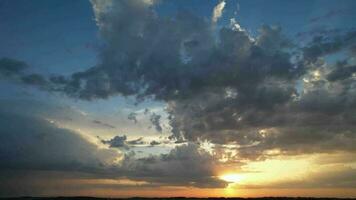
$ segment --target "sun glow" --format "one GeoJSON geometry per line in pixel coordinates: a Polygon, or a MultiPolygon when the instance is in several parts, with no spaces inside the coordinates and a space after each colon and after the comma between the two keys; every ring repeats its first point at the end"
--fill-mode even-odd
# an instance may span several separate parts
{"type": "Polygon", "coordinates": [[[225,174],[221,176],[220,175],[220,179],[221,179],[227,182],[233,183],[237,183],[239,182],[244,178],[243,175],[234,173],[230,173],[232,174],[225,174]]]}

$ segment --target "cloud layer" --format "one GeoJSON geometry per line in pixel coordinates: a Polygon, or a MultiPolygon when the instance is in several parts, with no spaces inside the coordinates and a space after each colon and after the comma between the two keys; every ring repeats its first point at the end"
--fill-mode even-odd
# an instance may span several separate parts
{"type": "MultiPolygon", "coordinates": [[[[196,141],[205,139],[216,144],[236,144],[237,158],[255,159],[264,157],[266,151],[278,149],[281,153],[290,154],[339,151],[354,151],[355,133],[355,112],[353,108],[355,103],[355,89],[354,66],[346,59],[354,56],[352,48],[355,44],[355,32],[343,33],[335,37],[321,36],[316,37],[307,44],[301,47],[284,35],[281,28],[266,25],[261,27],[257,36],[252,37],[232,20],[231,27],[224,27],[216,31],[209,21],[189,13],[179,13],[174,17],[162,17],[156,14],[150,4],[141,4],[136,1],[112,2],[109,8],[95,11],[101,35],[108,45],[100,52],[101,62],[90,70],[73,75],[73,80],[83,82],[83,86],[76,90],[76,95],[84,99],[105,98],[115,94],[128,95],[135,95],[139,98],[154,96],[158,100],[167,101],[173,138],[180,140],[196,141]],[[323,57],[345,50],[347,58],[338,64],[329,64],[323,61],[323,57]]],[[[223,1],[214,9],[213,19],[218,20],[225,5],[223,1]]],[[[102,7],[101,1],[92,1],[94,7],[102,7]]],[[[151,121],[155,124],[156,118],[152,117],[151,121]]]]}
{"type": "MultiPolygon", "coordinates": [[[[216,159],[196,144],[187,144],[179,146],[164,154],[159,154],[146,157],[137,157],[133,151],[129,151],[129,147],[144,144],[143,138],[127,141],[126,136],[117,136],[110,140],[101,140],[111,148],[106,148],[95,143],[94,138],[90,139],[75,131],[60,127],[53,121],[40,116],[42,107],[35,103],[28,102],[24,105],[17,104],[17,108],[12,110],[7,107],[1,107],[6,104],[2,102],[0,109],[0,138],[2,142],[0,149],[0,169],[4,172],[9,171],[14,174],[5,175],[0,173],[4,178],[9,184],[0,188],[8,188],[15,187],[17,182],[21,180],[22,173],[30,172],[42,174],[55,172],[67,174],[68,178],[79,179],[103,179],[114,180],[123,178],[139,182],[145,181],[145,187],[156,187],[164,185],[206,187],[224,187],[227,183],[217,178],[217,171],[218,164],[216,159]],[[19,176],[12,172],[15,170],[19,171],[19,176]],[[33,108],[36,112],[30,112],[33,108]],[[28,104],[32,107],[27,108],[28,104]]],[[[36,181],[38,177],[28,177],[28,181],[36,181]]],[[[46,106],[45,108],[55,112],[55,108],[46,106]]],[[[15,103],[6,103],[10,107],[16,105],[15,103]]],[[[123,188],[129,185],[121,184],[118,188],[123,188]]],[[[62,177],[53,175],[54,180],[62,177]]],[[[28,190],[32,186],[26,186],[28,190]]],[[[22,189],[16,189],[19,193],[22,189]]],[[[4,195],[1,191],[0,195],[4,195]]]]}
{"type": "MultiPolygon", "coordinates": [[[[265,156],[265,151],[276,150],[286,154],[339,151],[354,151],[355,131],[355,67],[353,61],[356,37],[355,31],[341,33],[336,36],[320,35],[313,38],[305,45],[301,46],[284,35],[281,28],[265,25],[261,27],[257,36],[253,37],[243,29],[232,18],[230,27],[226,27],[216,30],[211,21],[186,12],[178,12],[175,17],[160,16],[154,10],[154,2],[134,0],[126,1],[92,1],[100,35],[106,44],[99,53],[100,63],[86,71],[74,73],[71,77],[53,76],[48,80],[36,74],[25,75],[21,76],[22,82],[43,87],[52,91],[61,91],[72,97],[88,100],[107,98],[114,95],[136,96],[138,100],[150,98],[166,102],[172,134],[171,138],[180,141],[189,141],[208,140],[215,144],[236,144],[237,158],[257,159],[265,156]],[[323,58],[342,52],[339,63],[327,63],[323,58]]],[[[7,74],[20,73],[23,64],[4,60],[2,72],[7,74]],[[11,69],[8,65],[16,65],[20,67],[11,69]]],[[[161,133],[160,115],[154,114],[150,119],[156,130],[161,133]]],[[[222,0],[214,10],[212,15],[215,20],[220,16],[225,4],[222,0]]],[[[127,117],[137,123],[135,113],[127,117]]]]}
{"type": "MultiPolygon", "coordinates": [[[[251,35],[232,19],[230,25],[218,29],[215,25],[222,14],[226,2],[221,1],[212,12],[212,21],[187,12],[178,12],[176,16],[160,16],[154,9],[154,1],[131,0],[111,1],[91,0],[100,35],[105,44],[99,51],[99,63],[87,70],[74,73],[68,77],[57,75],[49,77],[28,73],[26,63],[8,58],[0,59],[0,77],[24,84],[37,86],[47,91],[63,93],[75,99],[87,100],[106,99],[115,95],[134,96],[139,101],[149,98],[166,103],[171,131],[170,140],[187,143],[176,147],[168,153],[139,158],[129,151],[129,146],[142,144],[142,138],[127,141],[126,136],[117,136],[111,139],[100,141],[113,149],[101,149],[85,140],[72,131],[56,127],[44,119],[23,116],[18,113],[0,113],[0,120],[6,122],[0,128],[0,139],[4,141],[0,149],[1,168],[37,169],[42,170],[78,170],[98,173],[106,170],[111,177],[123,177],[138,181],[146,181],[153,185],[176,185],[200,187],[225,187],[226,183],[216,178],[221,158],[228,156],[227,164],[268,159],[275,156],[339,152],[356,152],[356,68],[355,64],[356,32],[350,31],[331,36],[320,34],[303,45],[285,35],[281,27],[263,25],[256,36],[251,35]],[[213,145],[211,154],[200,147],[202,141],[207,141],[213,145]],[[331,56],[336,57],[337,62],[329,62],[331,56]],[[125,155],[118,153],[117,149],[126,150],[125,155]],[[113,163],[119,158],[123,159],[118,163],[113,163]]],[[[151,112],[149,118],[157,132],[162,132],[161,115],[151,112]]],[[[94,124],[113,129],[117,127],[95,119],[94,124]]],[[[127,118],[137,124],[136,113],[131,113],[127,118]]],[[[345,177],[355,173],[352,168],[348,173],[340,174],[345,177]]],[[[153,140],[150,146],[159,146],[161,142],[153,140]]],[[[355,182],[351,181],[341,186],[354,186],[355,182]]]]}
{"type": "Polygon", "coordinates": [[[0,127],[0,137],[3,142],[0,148],[0,159],[1,161],[0,168],[5,169],[40,170],[78,171],[89,172],[99,172],[114,165],[116,160],[122,156],[117,151],[111,150],[99,149],[96,145],[89,142],[77,133],[67,129],[59,128],[50,122],[33,116],[30,117],[16,113],[0,112],[0,118],[3,123],[0,127]]]}

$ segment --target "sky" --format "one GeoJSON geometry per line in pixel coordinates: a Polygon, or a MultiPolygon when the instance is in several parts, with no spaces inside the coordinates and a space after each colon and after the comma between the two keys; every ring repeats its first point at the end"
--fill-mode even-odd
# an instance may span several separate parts
{"type": "Polygon", "coordinates": [[[173,196],[206,197],[310,196],[315,197],[356,197],[356,21],[356,0],[272,0],[268,1],[258,0],[68,0],[0,0],[0,197],[25,196],[169,197],[173,196]]]}

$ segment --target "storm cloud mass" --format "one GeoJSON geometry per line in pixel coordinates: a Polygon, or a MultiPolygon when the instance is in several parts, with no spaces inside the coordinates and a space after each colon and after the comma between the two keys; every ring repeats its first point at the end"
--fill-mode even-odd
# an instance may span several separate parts
{"type": "MultiPolygon", "coordinates": [[[[163,185],[206,187],[225,187],[227,183],[215,177],[218,165],[217,160],[198,145],[192,143],[179,146],[166,153],[140,158],[135,157],[135,153],[128,150],[134,146],[145,144],[142,138],[127,141],[127,136],[116,136],[109,140],[98,140],[94,138],[88,139],[76,131],[60,127],[59,123],[43,116],[43,111],[48,110],[55,112],[59,109],[50,105],[41,105],[35,102],[16,103],[12,102],[0,102],[5,107],[0,107],[0,119],[2,123],[0,129],[2,144],[0,148],[1,171],[0,178],[5,177],[3,181],[12,183],[0,186],[0,195],[5,196],[12,193],[7,193],[10,188],[21,186],[17,191],[21,195],[33,189],[42,190],[33,186],[27,186],[19,180],[24,176],[23,171],[33,173],[30,171],[66,173],[67,178],[75,178],[108,179],[129,178],[130,180],[145,181],[147,187],[157,187],[163,185]],[[107,144],[109,148],[97,144],[99,143],[107,144]],[[27,104],[31,104],[33,108],[27,108],[27,104]],[[9,109],[16,105],[17,109],[9,109]],[[14,186],[12,182],[19,182],[14,186]],[[20,173],[14,173],[17,169],[20,173]]],[[[53,175],[53,180],[60,179],[61,175],[53,175]]],[[[64,112],[74,112],[69,109],[64,112]]]]}
{"type": "MultiPolygon", "coordinates": [[[[68,79],[64,79],[64,84],[60,89],[71,96],[89,100],[105,98],[115,95],[135,95],[138,99],[153,98],[168,103],[169,122],[172,128],[172,138],[191,141],[208,140],[216,144],[237,144],[238,158],[256,159],[264,157],[264,151],[275,149],[287,154],[339,151],[354,151],[355,135],[355,67],[346,59],[334,64],[327,64],[322,57],[342,51],[352,57],[356,39],[355,32],[346,32],[333,37],[323,35],[312,38],[309,43],[302,46],[285,36],[281,27],[263,25],[256,36],[252,36],[232,19],[229,27],[218,28],[211,24],[211,21],[188,12],[178,12],[175,17],[159,16],[154,12],[154,2],[135,1],[92,1],[97,24],[105,45],[100,52],[100,62],[94,67],[82,72],[75,73],[68,79]]],[[[162,129],[158,123],[158,115],[152,115],[150,119],[159,133],[162,129]]]]}
{"type": "MultiPolygon", "coordinates": [[[[90,4],[101,43],[96,50],[97,58],[94,65],[63,73],[41,71],[26,63],[6,56],[0,59],[0,76],[2,83],[14,82],[17,87],[25,86],[25,92],[40,96],[48,95],[62,103],[71,102],[72,106],[64,108],[39,105],[31,101],[22,105],[0,101],[0,170],[28,170],[69,172],[76,178],[82,179],[77,172],[90,174],[90,179],[129,180],[118,187],[163,187],[224,188],[234,181],[222,179],[220,173],[235,171],[248,174],[258,173],[258,169],[248,167],[250,163],[269,162],[274,159],[292,158],[299,162],[300,157],[312,156],[341,155],[339,159],[324,158],[319,171],[315,170],[304,180],[289,179],[273,181],[268,185],[258,185],[258,181],[242,183],[240,188],[316,188],[321,187],[354,188],[356,184],[355,176],[356,132],[356,33],[355,27],[333,30],[321,26],[316,30],[294,34],[292,29],[285,31],[283,26],[263,24],[255,32],[240,25],[237,19],[238,8],[231,17],[231,1],[220,1],[211,8],[208,16],[182,9],[167,13],[160,10],[163,0],[91,0],[90,4]],[[327,169],[326,165],[335,167],[334,173],[327,169]],[[227,21],[226,25],[220,25],[219,20],[227,21]],[[102,106],[107,101],[108,107],[102,106]],[[79,107],[87,109],[83,112],[79,107]]],[[[328,17],[332,18],[343,13],[342,9],[311,18],[310,24],[320,23],[328,17]]],[[[0,187],[4,191],[11,191],[6,186],[0,187]]],[[[0,192],[3,197],[12,192],[0,192]]]]}

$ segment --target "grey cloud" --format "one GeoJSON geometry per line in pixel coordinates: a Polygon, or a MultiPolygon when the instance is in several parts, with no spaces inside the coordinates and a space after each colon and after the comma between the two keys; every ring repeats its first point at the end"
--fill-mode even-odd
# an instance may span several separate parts
{"type": "Polygon", "coordinates": [[[147,108],[145,108],[144,113],[146,115],[150,113],[150,110],[147,108]]]}
{"type": "Polygon", "coordinates": [[[39,87],[48,90],[50,86],[48,82],[45,77],[39,74],[34,73],[30,74],[25,71],[29,68],[28,64],[22,61],[10,58],[0,58],[0,78],[13,80],[18,81],[26,85],[31,85],[39,87]]]}
{"type": "Polygon", "coordinates": [[[107,128],[113,129],[117,128],[116,127],[110,124],[103,122],[99,120],[93,120],[92,122],[96,124],[100,125],[107,128]]]}
{"type": "Polygon", "coordinates": [[[328,74],[327,78],[329,81],[333,81],[344,80],[349,78],[353,76],[356,72],[356,66],[349,66],[342,64],[341,64],[337,66],[337,68],[328,74]]]}
{"type": "Polygon", "coordinates": [[[138,121],[136,117],[137,115],[138,114],[133,112],[129,114],[127,118],[132,121],[136,124],[138,121]]]}
{"type": "Polygon", "coordinates": [[[348,51],[352,53],[352,47],[355,45],[356,41],[356,30],[352,30],[345,33],[339,34],[330,38],[328,35],[323,35],[315,36],[311,42],[303,48],[303,55],[305,60],[309,62],[314,62],[320,57],[338,52],[345,49],[348,51]]]}
{"type": "MultiPolygon", "coordinates": [[[[266,150],[277,149],[286,154],[296,154],[320,152],[349,151],[356,151],[352,144],[356,140],[355,129],[354,107],[355,103],[354,87],[350,87],[351,80],[345,83],[337,81],[331,85],[323,80],[316,81],[308,92],[300,95],[289,89],[288,83],[279,83],[276,88],[274,80],[271,89],[281,88],[281,94],[288,94],[285,99],[279,93],[269,92],[266,99],[258,103],[253,102],[253,98],[249,98],[250,104],[239,103],[239,94],[235,98],[222,98],[225,92],[209,90],[200,95],[197,94],[194,98],[171,102],[169,109],[171,116],[171,126],[176,137],[181,137],[191,140],[206,139],[218,144],[234,143],[240,146],[237,150],[239,158],[257,159],[262,158],[266,150]],[[292,98],[293,93],[297,99],[292,98]]],[[[258,96],[260,101],[263,96],[258,96]]]]}
{"type": "Polygon", "coordinates": [[[50,76],[49,80],[54,83],[57,84],[65,84],[69,81],[66,79],[66,77],[59,75],[54,75],[50,76]]]}
{"type": "Polygon", "coordinates": [[[150,120],[153,126],[155,127],[156,131],[161,132],[162,132],[162,128],[160,123],[161,115],[155,114],[157,113],[152,113],[150,117],[150,120]]]}
{"type": "Polygon", "coordinates": [[[350,52],[353,57],[356,57],[356,44],[352,45],[350,48],[350,52]]]}
{"type": "MultiPolygon", "coordinates": [[[[187,146],[177,147],[168,154],[164,154],[145,158],[137,158],[127,150],[125,155],[113,149],[98,148],[95,144],[91,143],[78,134],[70,130],[58,127],[49,120],[45,120],[38,108],[33,108],[35,104],[24,103],[13,109],[5,102],[1,102],[0,107],[0,138],[2,141],[0,148],[0,167],[3,171],[12,170],[18,173],[23,172],[28,173],[34,170],[43,172],[52,171],[71,173],[85,173],[73,176],[76,178],[82,178],[88,176],[94,179],[99,178],[113,179],[124,177],[132,180],[145,181],[149,182],[148,186],[153,187],[163,185],[185,185],[188,181],[191,186],[202,187],[224,186],[224,182],[216,179],[214,168],[218,163],[206,152],[197,145],[191,144],[187,146]],[[120,158],[125,159],[116,164],[120,158]],[[31,109],[38,111],[32,114],[31,109]],[[174,177],[180,177],[176,181],[174,177]]],[[[104,142],[116,147],[140,145],[143,141],[143,138],[128,140],[126,136],[117,136],[109,140],[104,142]]],[[[16,181],[22,180],[23,176],[15,176],[13,180],[16,184],[16,181]]],[[[46,110],[54,111],[49,106],[46,110]]]]}
{"type": "Polygon", "coordinates": [[[27,64],[21,61],[14,59],[5,57],[0,59],[0,75],[5,76],[5,77],[17,75],[21,75],[23,72],[28,66],[27,64]]]}
{"type": "Polygon", "coordinates": [[[127,140],[127,136],[126,135],[120,136],[118,135],[109,140],[103,140],[102,138],[101,142],[104,144],[108,144],[110,147],[114,148],[118,148],[126,150],[130,149],[130,147],[137,145],[142,145],[146,143],[142,140],[145,138],[141,137],[137,139],[131,140],[127,140]]]}
{"type": "Polygon", "coordinates": [[[312,42],[308,46],[304,48],[304,52],[303,53],[305,60],[312,62],[315,62],[317,58],[321,57],[322,56],[334,53],[340,50],[343,46],[343,41],[337,38],[331,41],[326,38],[322,36],[316,36],[318,37],[314,37],[312,42]]]}
{"type": "Polygon", "coordinates": [[[88,190],[99,189],[105,189],[126,190],[131,187],[136,188],[146,188],[154,189],[161,186],[187,186],[187,184],[191,187],[203,187],[208,188],[225,187],[227,183],[216,178],[215,173],[213,169],[216,164],[212,157],[195,145],[192,144],[179,147],[166,154],[138,159],[132,154],[127,155],[122,165],[118,166],[107,173],[97,174],[88,173],[81,171],[61,171],[25,170],[7,169],[0,172],[0,179],[3,184],[0,185],[0,196],[27,195],[62,195],[74,191],[77,195],[79,191],[86,191],[82,194],[87,194],[88,190]],[[117,178],[123,178],[141,182],[134,185],[117,184],[117,178]],[[107,180],[113,180],[112,184],[107,182],[101,183],[102,179],[107,180]],[[43,194],[43,190],[50,192],[43,194]],[[144,184],[140,184],[144,181],[144,184]]]}
{"type": "Polygon", "coordinates": [[[39,86],[41,87],[42,86],[47,86],[48,84],[47,80],[41,75],[39,74],[32,74],[28,75],[25,75],[21,77],[21,81],[22,80],[24,84],[39,86]]]}
{"type": "Polygon", "coordinates": [[[154,140],[150,142],[150,145],[153,146],[160,145],[162,143],[154,140]]]}
{"type": "MultiPolygon", "coordinates": [[[[107,98],[114,95],[134,95],[139,99],[152,98],[167,103],[172,134],[171,139],[178,141],[197,141],[203,138],[217,144],[229,143],[240,145],[237,149],[242,157],[256,159],[263,157],[264,151],[271,149],[279,149],[285,153],[303,153],[337,151],[354,151],[349,142],[355,140],[355,81],[353,77],[354,65],[346,64],[339,67],[323,63],[321,58],[346,50],[349,56],[354,54],[356,35],[354,30],[330,36],[326,33],[316,37],[304,46],[299,46],[284,35],[281,27],[262,26],[257,36],[253,38],[244,30],[236,26],[213,29],[210,21],[190,13],[178,12],[176,16],[160,16],[151,5],[137,0],[112,1],[111,9],[104,9],[105,3],[101,1],[92,1],[100,34],[106,45],[101,49],[97,65],[85,71],[75,73],[69,77],[53,76],[50,80],[52,90],[64,92],[72,97],[88,100],[99,98],[107,98]],[[317,78],[310,78],[314,71],[328,71],[317,78]]],[[[163,130],[159,122],[159,114],[150,118],[157,131],[163,130]]],[[[127,118],[137,123],[136,116],[133,112],[127,118]]],[[[119,146],[125,144],[126,140],[118,138],[119,146]]]]}
{"type": "MultiPolygon", "coordinates": [[[[129,95],[140,93],[142,89],[141,81],[149,87],[145,90],[145,95],[162,93],[162,97],[167,95],[164,93],[172,93],[177,86],[185,84],[186,80],[180,80],[178,74],[173,73],[175,66],[182,65],[181,56],[182,47],[187,54],[192,54],[187,56],[191,57],[195,54],[202,54],[198,51],[210,51],[212,44],[205,41],[212,41],[201,37],[206,37],[210,38],[209,33],[210,25],[206,22],[190,14],[180,14],[174,19],[163,19],[157,18],[152,10],[135,1],[121,1],[112,3],[115,11],[111,13],[101,12],[97,13],[97,19],[99,22],[102,35],[108,42],[107,47],[101,53],[102,63],[85,72],[76,73],[71,78],[73,82],[79,83],[78,88],[74,89],[74,94],[84,99],[103,98],[116,94],[129,95]],[[200,45],[184,45],[192,42],[200,45]],[[162,65],[162,68],[151,68],[158,65],[162,65]],[[130,19],[129,25],[126,19],[130,19]]],[[[93,1],[94,5],[97,6],[100,2],[93,1]]],[[[177,73],[187,73],[183,71],[177,73]]]]}
{"type": "MultiPolygon", "coordinates": [[[[137,0],[113,1],[112,9],[99,9],[105,1],[92,1],[101,37],[106,43],[100,51],[97,65],[85,71],[75,73],[68,77],[54,75],[47,79],[37,74],[22,74],[25,69],[22,64],[7,60],[1,60],[0,73],[17,76],[25,84],[41,86],[50,91],[63,92],[72,97],[87,100],[100,98],[104,99],[114,95],[135,95],[138,99],[151,98],[167,103],[167,109],[172,130],[171,139],[179,143],[188,143],[177,147],[167,154],[138,158],[128,151],[132,146],[145,144],[142,138],[128,141],[125,135],[101,141],[111,147],[126,150],[125,158],[116,169],[111,168],[108,173],[111,178],[124,177],[134,180],[147,181],[154,185],[178,185],[198,187],[225,187],[226,183],[216,177],[219,163],[216,158],[224,154],[232,162],[242,165],[241,160],[259,160],[282,154],[289,155],[340,152],[356,152],[356,96],[355,67],[347,57],[345,62],[334,65],[322,62],[323,57],[346,51],[348,56],[355,56],[355,31],[344,32],[334,31],[318,32],[318,36],[301,48],[284,35],[281,27],[262,26],[257,36],[253,38],[243,29],[224,27],[219,30],[213,29],[209,20],[198,17],[191,13],[179,13],[173,17],[158,15],[150,5],[137,0]],[[214,144],[214,156],[202,150],[195,141],[208,140],[214,144]],[[270,154],[267,150],[278,150],[277,155],[270,154]],[[228,150],[235,150],[237,155],[227,154],[228,150]],[[320,73],[316,78],[313,71],[320,73]],[[227,143],[234,147],[224,147],[227,143]]],[[[98,172],[107,168],[118,155],[115,151],[99,149],[68,130],[55,127],[43,120],[1,114],[0,119],[6,125],[0,128],[0,136],[3,143],[0,149],[1,168],[14,169],[70,170],[98,172]],[[14,121],[22,126],[14,125],[14,121]]],[[[277,183],[271,187],[299,186],[312,187],[355,187],[355,170],[345,167],[328,174],[312,174],[309,182],[277,183]]],[[[149,117],[157,131],[161,132],[160,115],[153,114],[149,117]]],[[[128,119],[137,123],[136,113],[130,113],[128,119]]],[[[150,146],[159,145],[160,141],[151,141],[150,146]]],[[[93,123],[104,124],[98,121],[93,123]]]]}
{"type": "Polygon", "coordinates": [[[127,138],[126,135],[122,135],[124,136],[116,136],[113,138],[109,140],[102,140],[102,143],[107,144],[109,144],[110,147],[119,148],[123,148],[128,149],[128,147],[126,143],[127,138]]]}
{"type": "MultiPolygon", "coordinates": [[[[219,32],[218,42],[215,42],[214,35],[210,22],[205,20],[190,13],[178,13],[176,17],[168,18],[157,16],[150,6],[138,3],[140,1],[119,1],[112,4],[115,9],[108,9],[104,11],[96,11],[96,16],[102,37],[106,40],[107,45],[100,54],[101,61],[98,65],[86,71],[73,74],[70,78],[52,77],[51,81],[56,82],[55,90],[62,91],[71,96],[87,99],[104,98],[117,94],[145,97],[153,95],[158,99],[168,100],[192,96],[196,92],[207,87],[237,87],[243,93],[249,93],[249,89],[253,90],[266,76],[275,76],[281,78],[291,78],[296,76],[299,69],[292,65],[289,61],[290,56],[285,52],[278,50],[288,47],[289,42],[284,37],[280,28],[264,26],[261,29],[260,34],[255,43],[244,30],[233,30],[229,28],[222,28],[219,32]],[[131,23],[126,23],[129,18],[131,23]]],[[[100,1],[92,1],[95,8],[102,6],[100,1]]]]}
{"type": "MultiPolygon", "coordinates": [[[[95,192],[96,195],[99,195],[98,190],[104,192],[101,194],[105,194],[109,191],[116,190],[114,191],[120,192],[129,190],[146,189],[156,190],[161,184],[152,184],[141,181],[136,184],[127,184],[123,181],[119,181],[108,176],[98,177],[90,174],[79,172],[71,172],[45,171],[33,170],[29,171],[13,170],[4,170],[0,172],[0,180],[2,184],[0,186],[0,196],[3,198],[8,198],[14,196],[18,197],[19,196],[88,196],[91,192],[95,192]]],[[[62,197],[58,197],[57,199],[62,199],[62,197]]]]}
{"type": "Polygon", "coordinates": [[[267,25],[263,25],[260,29],[260,34],[258,37],[256,42],[258,46],[265,49],[268,48],[269,50],[276,51],[280,50],[284,48],[288,48],[293,47],[293,45],[290,39],[289,39],[283,35],[281,27],[277,26],[272,27],[267,25]]]}
{"type": "Polygon", "coordinates": [[[1,123],[0,132],[0,136],[2,143],[0,150],[0,169],[47,170],[72,171],[78,170],[83,172],[100,173],[114,165],[114,160],[121,156],[119,153],[111,150],[100,149],[77,134],[67,129],[59,128],[47,121],[34,116],[30,117],[20,114],[5,112],[0,112],[0,119],[1,123]]]}
{"type": "Polygon", "coordinates": [[[188,144],[186,145],[178,146],[169,153],[158,156],[154,156],[138,159],[132,159],[132,157],[126,157],[122,167],[123,171],[129,178],[134,179],[141,180],[143,179],[153,183],[168,185],[179,185],[199,187],[224,187],[228,184],[216,177],[216,168],[218,164],[210,154],[200,149],[198,145],[194,144],[188,144]]]}

